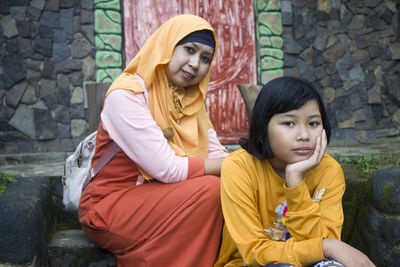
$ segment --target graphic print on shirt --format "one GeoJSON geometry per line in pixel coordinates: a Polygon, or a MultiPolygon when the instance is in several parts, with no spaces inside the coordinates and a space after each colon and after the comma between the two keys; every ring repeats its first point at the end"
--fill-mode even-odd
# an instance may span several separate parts
{"type": "MultiPolygon", "coordinates": [[[[286,223],[286,215],[288,207],[287,206],[287,202],[286,200],[276,207],[275,212],[277,213],[276,217],[276,221],[275,221],[273,226],[269,228],[264,230],[269,237],[273,240],[278,241],[285,241],[289,239],[290,238],[290,234],[287,228],[286,223]]],[[[314,193],[314,196],[312,197],[312,201],[318,203],[322,198],[327,188],[325,187],[321,189],[317,189],[314,193]]]]}

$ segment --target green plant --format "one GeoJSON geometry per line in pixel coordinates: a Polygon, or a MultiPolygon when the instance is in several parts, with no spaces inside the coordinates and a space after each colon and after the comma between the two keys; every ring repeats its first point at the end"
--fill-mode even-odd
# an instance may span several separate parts
{"type": "Polygon", "coordinates": [[[3,195],[7,188],[8,184],[12,183],[16,181],[16,178],[13,176],[9,174],[7,174],[0,172],[0,195],[3,195]]]}
{"type": "Polygon", "coordinates": [[[353,156],[355,157],[335,155],[334,157],[342,164],[343,168],[349,167],[350,168],[355,168],[361,175],[365,177],[369,177],[377,171],[384,168],[391,167],[400,167],[400,154],[392,154],[388,155],[380,155],[372,156],[368,155],[362,156],[353,156]]]}

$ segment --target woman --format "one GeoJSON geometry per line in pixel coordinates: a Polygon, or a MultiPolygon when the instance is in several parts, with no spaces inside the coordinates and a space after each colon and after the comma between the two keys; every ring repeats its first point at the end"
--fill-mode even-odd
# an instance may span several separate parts
{"type": "Polygon", "coordinates": [[[216,52],[217,42],[216,34],[210,24],[203,19],[193,15],[179,15],[169,20],[157,29],[122,73],[113,83],[107,93],[98,129],[93,167],[112,142],[116,143],[121,149],[86,188],[82,194],[79,211],[81,224],[88,237],[101,248],[108,250],[115,254],[119,266],[212,266],[216,258],[222,225],[222,215],[219,198],[219,173],[222,160],[227,154],[226,150],[219,142],[205,109],[204,101],[210,76],[210,66],[216,52]]]}

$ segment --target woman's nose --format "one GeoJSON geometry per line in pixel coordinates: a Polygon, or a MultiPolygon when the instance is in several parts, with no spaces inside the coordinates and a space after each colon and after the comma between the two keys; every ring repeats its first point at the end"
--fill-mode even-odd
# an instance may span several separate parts
{"type": "Polygon", "coordinates": [[[200,66],[199,65],[200,60],[198,56],[194,55],[190,57],[189,64],[192,68],[196,69],[200,66]]]}

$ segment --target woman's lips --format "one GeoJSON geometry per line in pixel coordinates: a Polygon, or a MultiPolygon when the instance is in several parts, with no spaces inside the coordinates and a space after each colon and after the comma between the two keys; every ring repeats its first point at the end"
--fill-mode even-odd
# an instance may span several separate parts
{"type": "Polygon", "coordinates": [[[192,80],[194,77],[194,75],[188,72],[184,71],[182,71],[183,75],[183,77],[187,80],[192,80]]]}

